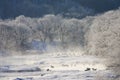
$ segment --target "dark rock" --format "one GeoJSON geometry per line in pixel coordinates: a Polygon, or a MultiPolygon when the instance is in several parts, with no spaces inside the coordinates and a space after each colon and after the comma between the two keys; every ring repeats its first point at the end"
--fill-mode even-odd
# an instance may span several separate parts
{"type": "Polygon", "coordinates": [[[41,74],[41,76],[44,76],[46,74],[41,74]]]}
{"type": "Polygon", "coordinates": [[[13,79],[16,80],[25,80],[21,78],[15,78],[17,79],[13,79]]]}
{"type": "Polygon", "coordinates": [[[37,67],[35,67],[35,68],[22,70],[18,70],[17,72],[34,72],[41,71],[41,69],[37,67]]]}

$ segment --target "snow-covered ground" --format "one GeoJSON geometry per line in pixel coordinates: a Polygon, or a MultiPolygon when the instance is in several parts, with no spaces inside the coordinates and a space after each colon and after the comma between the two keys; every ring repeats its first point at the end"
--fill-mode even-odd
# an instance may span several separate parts
{"type": "Polygon", "coordinates": [[[113,74],[109,69],[108,71],[106,65],[103,64],[105,60],[103,59],[98,58],[93,56],[62,56],[58,55],[54,56],[49,54],[42,54],[40,55],[30,55],[18,56],[0,57],[0,80],[115,80],[116,76],[117,75],[113,75],[113,74]]]}

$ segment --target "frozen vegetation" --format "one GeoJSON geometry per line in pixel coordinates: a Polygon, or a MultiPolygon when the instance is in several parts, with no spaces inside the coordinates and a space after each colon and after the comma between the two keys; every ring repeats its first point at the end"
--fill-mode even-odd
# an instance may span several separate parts
{"type": "Polygon", "coordinates": [[[118,10],[113,10],[105,13],[94,16],[90,16],[82,19],[70,18],[72,19],[66,18],[64,18],[60,15],[47,15],[41,18],[34,18],[26,17],[21,15],[15,19],[0,20],[0,80],[120,80],[120,25],[120,9],[116,9],[118,10]]]}

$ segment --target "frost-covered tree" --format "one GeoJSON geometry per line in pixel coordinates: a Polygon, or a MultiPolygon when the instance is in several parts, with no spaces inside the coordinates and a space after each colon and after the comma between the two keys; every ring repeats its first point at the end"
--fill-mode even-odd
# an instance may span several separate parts
{"type": "Polygon", "coordinates": [[[116,73],[116,70],[120,75],[120,48],[119,50],[120,46],[120,9],[116,10],[107,12],[106,13],[95,17],[95,19],[92,24],[89,32],[88,40],[88,44],[87,49],[88,47],[88,51],[87,53],[91,55],[102,56],[100,57],[108,58],[109,61],[108,62],[110,65],[115,66],[117,67],[114,68],[116,73]]]}
{"type": "MultiPolygon", "coordinates": [[[[84,47],[86,45],[85,36],[86,32],[89,30],[89,26],[90,26],[93,19],[94,18],[88,17],[80,20],[78,19],[73,18],[71,19],[61,17],[63,16],[57,15],[46,15],[40,18],[34,18],[26,17],[22,15],[15,18],[16,19],[8,20],[2,20],[0,21],[0,25],[1,29],[0,29],[1,31],[3,27],[5,31],[3,34],[0,34],[5,40],[7,40],[6,35],[6,34],[9,35],[10,39],[15,39],[10,41],[15,42],[14,44],[16,44],[13,46],[17,46],[14,48],[17,48],[19,50],[25,50],[32,47],[32,45],[30,45],[33,39],[34,40],[40,40],[38,41],[46,44],[53,43],[60,43],[56,45],[60,45],[67,48],[67,46],[73,46],[84,47]]],[[[11,50],[13,50],[11,45],[11,50]]],[[[7,42],[5,45],[7,46],[7,42]]],[[[2,44],[2,39],[1,42],[2,44]]],[[[9,48],[4,48],[7,49],[9,48]]],[[[2,48],[2,45],[1,46],[2,48]]]]}

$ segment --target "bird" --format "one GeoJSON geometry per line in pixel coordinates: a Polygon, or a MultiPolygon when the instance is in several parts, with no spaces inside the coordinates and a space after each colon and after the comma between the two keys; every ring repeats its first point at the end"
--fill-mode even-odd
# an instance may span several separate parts
{"type": "Polygon", "coordinates": [[[90,68],[86,68],[85,72],[86,71],[90,71],[91,69],[90,68]]]}
{"type": "Polygon", "coordinates": [[[53,68],[55,67],[51,65],[51,68],[53,68]]]}
{"type": "Polygon", "coordinates": [[[96,71],[98,69],[92,68],[93,71],[96,71]]]}
{"type": "Polygon", "coordinates": [[[45,70],[48,71],[50,71],[50,69],[45,70]]]}

